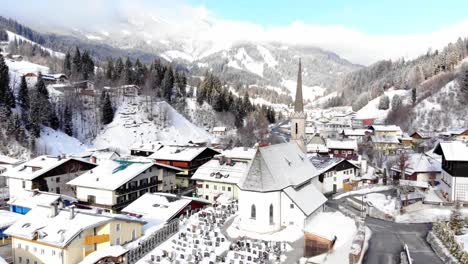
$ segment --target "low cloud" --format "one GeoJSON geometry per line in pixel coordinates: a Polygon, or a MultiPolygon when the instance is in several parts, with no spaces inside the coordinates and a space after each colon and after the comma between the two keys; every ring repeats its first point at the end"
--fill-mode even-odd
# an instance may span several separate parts
{"type": "Polygon", "coordinates": [[[468,19],[451,26],[426,34],[394,35],[371,35],[342,26],[332,25],[316,25],[308,24],[298,21],[284,26],[266,27],[248,22],[227,20],[219,17],[203,6],[191,6],[181,0],[162,1],[158,0],[138,0],[134,1],[118,0],[81,0],[72,4],[71,1],[53,0],[37,2],[22,0],[4,2],[0,15],[18,19],[34,27],[74,28],[83,30],[106,31],[119,31],[123,29],[143,32],[148,39],[155,39],[168,37],[189,39],[193,42],[208,42],[219,48],[227,47],[238,41],[251,41],[266,42],[271,41],[296,45],[312,45],[323,49],[332,51],[352,62],[367,65],[382,59],[413,58],[425,53],[429,48],[439,49],[451,42],[455,42],[458,37],[466,37],[466,28],[468,28],[468,19]]]}

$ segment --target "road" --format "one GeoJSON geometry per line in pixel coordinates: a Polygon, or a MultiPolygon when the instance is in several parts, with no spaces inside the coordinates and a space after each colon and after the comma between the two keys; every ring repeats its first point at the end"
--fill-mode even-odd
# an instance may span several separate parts
{"type": "MultiPolygon", "coordinates": [[[[403,249],[404,244],[408,245],[413,263],[432,264],[442,264],[442,261],[439,259],[425,239],[429,230],[431,229],[431,224],[407,224],[397,223],[366,217],[365,221],[367,226],[371,229],[372,235],[369,243],[369,247],[363,259],[363,264],[389,264],[400,263],[400,254],[403,249]]],[[[361,213],[348,205],[344,204],[345,198],[338,200],[328,200],[327,205],[332,208],[338,209],[338,205],[342,205],[347,209],[357,215],[361,213]]],[[[387,191],[383,193],[390,194],[391,191],[387,191]]]]}
{"type": "Polygon", "coordinates": [[[368,217],[366,219],[366,224],[372,231],[372,236],[369,242],[369,247],[364,257],[363,262],[365,264],[372,264],[376,263],[383,264],[387,264],[400,263],[400,258],[399,256],[404,244],[408,245],[410,251],[411,257],[415,263],[432,264],[442,264],[442,262],[435,254],[429,244],[425,240],[428,230],[430,230],[431,226],[430,224],[403,224],[385,221],[368,217]]]}

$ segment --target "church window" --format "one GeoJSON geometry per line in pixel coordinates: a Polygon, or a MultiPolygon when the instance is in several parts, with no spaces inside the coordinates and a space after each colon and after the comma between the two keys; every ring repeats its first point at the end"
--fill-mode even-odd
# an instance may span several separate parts
{"type": "Polygon", "coordinates": [[[271,204],[269,208],[269,215],[270,225],[274,224],[273,223],[273,205],[271,204]]]}
{"type": "Polygon", "coordinates": [[[291,203],[290,206],[291,210],[292,209],[294,208],[294,204],[291,203]]]}
{"type": "Polygon", "coordinates": [[[251,219],[256,219],[256,209],[255,205],[252,204],[251,209],[251,219]]]}
{"type": "Polygon", "coordinates": [[[295,123],[295,133],[297,136],[298,132],[298,123],[295,123]]]}

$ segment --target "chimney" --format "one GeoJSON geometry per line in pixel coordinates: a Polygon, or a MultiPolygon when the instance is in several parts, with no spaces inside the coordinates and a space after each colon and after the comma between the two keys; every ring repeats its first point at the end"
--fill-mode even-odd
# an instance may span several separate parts
{"type": "Polygon", "coordinates": [[[71,205],[69,208],[69,218],[70,220],[74,218],[75,214],[75,205],[71,205]]]}
{"type": "Polygon", "coordinates": [[[97,158],[95,156],[91,156],[91,163],[92,163],[96,164],[97,162],[97,158]]]}
{"type": "Polygon", "coordinates": [[[223,165],[225,161],[225,157],[221,155],[220,155],[218,159],[219,159],[219,164],[222,165],[223,165]]]}
{"type": "Polygon", "coordinates": [[[51,204],[50,211],[50,218],[52,218],[56,216],[57,216],[58,212],[58,204],[55,202],[51,204]]]}

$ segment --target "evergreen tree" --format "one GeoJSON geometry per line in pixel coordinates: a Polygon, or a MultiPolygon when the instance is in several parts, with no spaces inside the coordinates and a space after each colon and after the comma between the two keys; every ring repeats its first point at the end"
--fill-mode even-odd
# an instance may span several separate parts
{"type": "Polygon", "coordinates": [[[391,104],[392,106],[392,110],[396,110],[400,108],[402,104],[402,101],[399,95],[395,94],[392,99],[392,103],[391,104]]]}
{"type": "Polygon", "coordinates": [[[468,66],[463,66],[462,70],[460,71],[460,75],[458,79],[458,83],[460,88],[461,96],[461,97],[464,102],[468,102],[468,66]]]}
{"type": "Polygon", "coordinates": [[[64,131],[67,135],[72,136],[73,136],[73,124],[71,108],[67,104],[65,108],[64,115],[64,131]]]}
{"type": "Polygon", "coordinates": [[[124,67],[124,77],[123,75],[124,84],[132,84],[134,83],[133,72],[133,67],[132,63],[128,57],[127,58],[124,67]]]}
{"type": "Polygon", "coordinates": [[[71,56],[69,51],[67,51],[67,52],[64,59],[64,63],[63,70],[66,75],[69,76],[71,75],[72,66],[71,65],[71,56]]]}
{"type": "Polygon", "coordinates": [[[21,121],[22,119],[23,125],[24,123],[27,129],[29,125],[29,118],[30,102],[29,93],[25,76],[22,76],[18,93],[18,102],[20,109],[21,121]]]}
{"type": "Polygon", "coordinates": [[[171,66],[170,66],[166,69],[165,73],[162,83],[163,96],[166,100],[167,102],[171,102],[173,89],[174,85],[174,78],[173,71],[171,66]]]}
{"type": "Polygon", "coordinates": [[[140,61],[141,60],[137,59],[134,66],[135,70],[134,79],[134,83],[137,85],[143,85],[145,82],[146,69],[140,61]]]}
{"type": "Polygon", "coordinates": [[[88,51],[85,50],[81,58],[81,63],[83,78],[84,80],[93,79],[94,77],[94,63],[88,51]]]}
{"type": "Polygon", "coordinates": [[[2,106],[10,108],[9,105],[10,105],[9,101],[9,97],[8,99],[10,91],[9,86],[9,69],[5,62],[4,58],[0,54],[0,106],[2,106]]]}
{"type": "Polygon", "coordinates": [[[42,78],[42,76],[40,72],[37,78],[36,86],[36,90],[39,94],[40,95],[44,97],[44,98],[48,100],[49,98],[49,96],[48,91],[44,82],[42,78]]]}
{"type": "Polygon", "coordinates": [[[80,51],[78,47],[77,46],[72,60],[72,75],[76,77],[77,78],[79,78],[79,74],[82,73],[82,59],[80,51]]]}
{"type": "Polygon", "coordinates": [[[119,57],[116,61],[115,65],[115,69],[113,75],[113,80],[115,81],[122,77],[122,76],[124,69],[124,65],[122,60],[123,59],[119,57]]]}
{"type": "Polygon", "coordinates": [[[380,98],[379,102],[378,109],[382,110],[386,110],[389,109],[390,101],[388,96],[386,95],[382,95],[380,98]]]}
{"type": "Polygon", "coordinates": [[[114,117],[114,112],[110,98],[108,94],[106,92],[104,98],[104,103],[102,107],[102,121],[104,125],[106,125],[112,122],[114,117]]]}
{"type": "Polygon", "coordinates": [[[114,64],[112,58],[109,58],[107,65],[106,72],[106,78],[109,80],[113,80],[114,72],[114,64]]]}
{"type": "Polygon", "coordinates": [[[417,94],[416,87],[414,87],[412,88],[412,92],[411,96],[413,97],[411,97],[413,106],[416,104],[417,96],[417,94]]]}
{"type": "Polygon", "coordinates": [[[56,113],[55,109],[56,108],[51,105],[49,115],[48,124],[52,129],[57,130],[60,126],[60,122],[56,113]]]}
{"type": "Polygon", "coordinates": [[[37,91],[34,94],[33,98],[37,96],[36,100],[32,100],[30,103],[30,110],[29,114],[30,128],[31,134],[37,139],[40,135],[41,125],[43,121],[43,116],[41,112],[42,111],[44,106],[42,104],[44,101],[43,97],[39,95],[37,91]]]}

